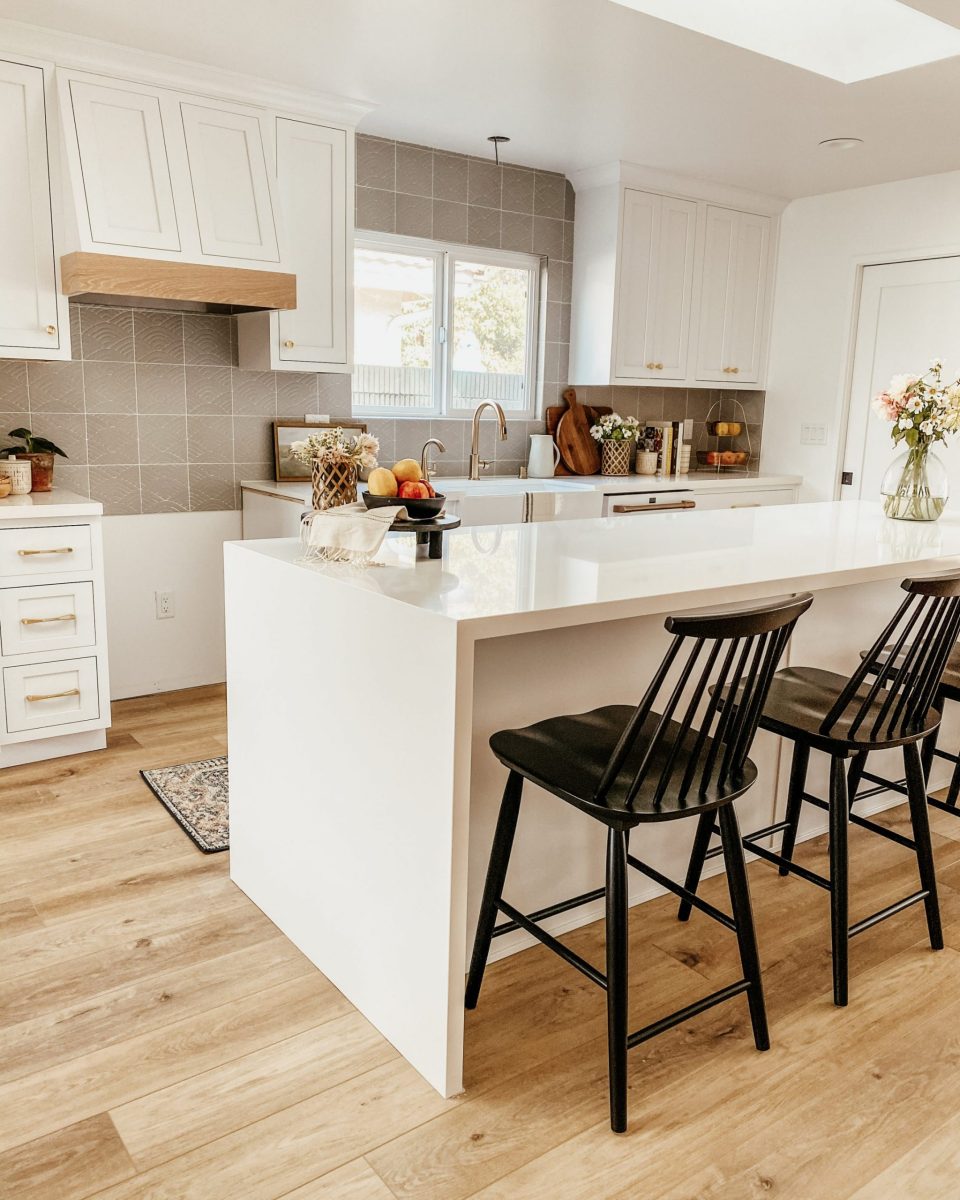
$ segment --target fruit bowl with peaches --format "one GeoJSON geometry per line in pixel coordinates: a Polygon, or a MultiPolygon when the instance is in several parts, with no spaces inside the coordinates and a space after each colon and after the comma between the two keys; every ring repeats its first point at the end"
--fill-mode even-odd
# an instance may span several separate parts
{"type": "Polygon", "coordinates": [[[363,501],[367,508],[403,504],[411,520],[428,520],[438,517],[443,511],[445,496],[437,493],[430,482],[424,478],[419,464],[414,459],[402,459],[391,468],[379,467],[370,472],[367,482],[367,489],[362,494],[363,501]]]}

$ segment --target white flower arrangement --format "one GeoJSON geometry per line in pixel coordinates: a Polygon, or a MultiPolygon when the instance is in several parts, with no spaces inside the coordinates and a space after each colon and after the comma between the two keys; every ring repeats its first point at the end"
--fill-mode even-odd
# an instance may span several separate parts
{"type": "Polygon", "coordinates": [[[911,449],[928,446],[935,441],[946,441],[946,435],[960,429],[960,379],[946,385],[942,381],[942,363],[936,359],[922,376],[903,374],[894,377],[886,389],[873,398],[872,407],[879,418],[892,423],[891,435],[895,444],[904,441],[911,449]]]}
{"type": "Polygon", "coordinates": [[[618,441],[636,440],[639,435],[639,421],[633,417],[622,417],[618,414],[613,413],[602,416],[590,429],[591,436],[598,442],[609,440],[618,441]]]}
{"type": "Polygon", "coordinates": [[[290,443],[290,456],[306,464],[318,463],[323,467],[345,464],[358,468],[371,469],[376,467],[378,461],[379,441],[371,435],[363,433],[347,438],[343,429],[338,427],[311,434],[306,439],[290,443]]]}

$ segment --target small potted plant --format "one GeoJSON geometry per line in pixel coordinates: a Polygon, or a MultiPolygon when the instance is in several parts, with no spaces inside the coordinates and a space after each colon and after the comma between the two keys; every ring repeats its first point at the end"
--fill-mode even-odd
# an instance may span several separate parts
{"type": "Polygon", "coordinates": [[[8,447],[5,452],[9,456],[14,456],[19,460],[26,460],[31,462],[32,486],[33,492],[47,492],[52,491],[55,454],[67,458],[66,453],[52,442],[42,437],[35,437],[29,429],[19,427],[9,432],[9,437],[21,439],[23,444],[8,447]]]}
{"type": "Polygon", "coordinates": [[[634,417],[622,417],[614,412],[602,416],[590,429],[591,436],[601,444],[602,455],[601,462],[601,474],[606,475],[628,475],[630,466],[631,449],[638,436],[640,422],[634,417]]]}
{"type": "Polygon", "coordinates": [[[313,434],[304,440],[291,443],[289,452],[293,458],[312,466],[312,501],[314,509],[321,510],[355,502],[357,498],[357,482],[360,468],[376,468],[379,444],[376,438],[364,433],[350,437],[340,427],[313,434]]]}

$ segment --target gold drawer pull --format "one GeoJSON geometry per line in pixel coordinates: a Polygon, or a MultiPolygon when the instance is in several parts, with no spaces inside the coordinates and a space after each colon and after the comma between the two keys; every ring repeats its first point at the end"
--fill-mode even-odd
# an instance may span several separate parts
{"type": "Polygon", "coordinates": [[[292,339],[284,339],[283,344],[284,348],[290,349],[294,347],[295,343],[292,339]]]}
{"type": "Polygon", "coordinates": [[[21,618],[21,625],[28,626],[44,623],[71,621],[76,621],[76,614],[70,613],[57,616],[53,616],[38,618],[21,618]]]}
{"type": "Polygon", "coordinates": [[[49,335],[53,336],[56,332],[56,326],[52,324],[48,324],[45,329],[45,332],[49,335]]]}
{"type": "Polygon", "coordinates": [[[75,696],[80,696],[81,693],[79,688],[73,688],[61,692],[49,694],[40,694],[32,695],[28,694],[25,698],[27,702],[35,702],[51,700],[75,696]]]}
{"type": "Polygon", "coordinates": [[[75,551],[73,547],[59,547],[61,548],[39,549],[21,549],[17,551],[18,555],[24,557],[29,556],[55,554],[71,554],[75,551]]]}

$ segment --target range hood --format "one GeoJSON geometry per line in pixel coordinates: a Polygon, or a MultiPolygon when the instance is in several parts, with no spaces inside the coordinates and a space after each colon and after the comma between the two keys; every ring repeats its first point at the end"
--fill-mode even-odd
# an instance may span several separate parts
{"type": "Polygon", "coordinates": [[[284,310],[297,308],[296,276],[290,273],[124,256],[113,254],[78,251],[61,256],[61,290],[64,295],[74,297],[89,295],[122,297],[129,300],[162,300],[227,305],[239,310],[284,310]]]}

